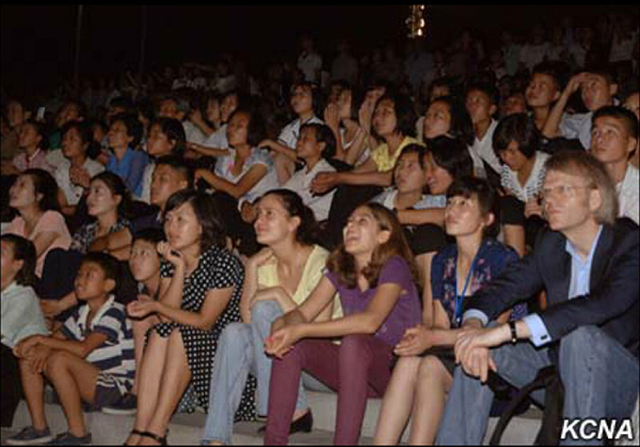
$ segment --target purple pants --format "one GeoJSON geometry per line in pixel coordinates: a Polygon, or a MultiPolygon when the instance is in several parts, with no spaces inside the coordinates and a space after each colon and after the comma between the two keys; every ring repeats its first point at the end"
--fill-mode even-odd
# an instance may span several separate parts
{"type": "Polygon", "coordinates": [[[383,396],[392,373],[393,349],[385,343],[369,335],[353,335],[342,337],[342,345],[336,345],[326,340],[305,339],[299,342],[282,360],[274,359],[272,366],[265,445],[287,445],[290,424],[294,413],[301,372],[303,369],[338,393],[338,405],[334,445],[357,445],[366,408],[367,398],[372,397],[379,398],[383,396]]]}

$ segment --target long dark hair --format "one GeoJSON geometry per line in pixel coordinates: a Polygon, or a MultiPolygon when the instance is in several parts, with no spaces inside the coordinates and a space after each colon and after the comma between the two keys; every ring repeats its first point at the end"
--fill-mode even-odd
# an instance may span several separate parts
{"type": "Polygon", "coordinates": [[[35,271],[37,259],[35,247],[31,241],[23,237],[12,234],[6,234],[1,236],[0,240],[8,242],[12,245],[14,260],[23,260],[23,265],[19,272],[16,275],[15,280],[17,284],[24,286],[33,286],[36,282],[36,278],[35,271]]]}
{"type": "Polygon", "coordinates": [[[309,246],[318,242],[317,223],[313,212],[309,207],[305,205],[301,198],[296,192],[286,189],[276,189],[268,192],[261,197],[263,198],[270,195],[277,196],[290,217],[300,217],[300,224],[296,230],[295,238],[298,243],[309,246]]]}
{"type": "MultiPolygon", "coordinates": [[[[370,287],[375,287],[379,278],[381,270],[389,259],[393,256],[399,256],[406,260],[410,267],[414,281],[418,284],[420,283],[419,269],[418,268],[402,227],[395,214],[382,205],[370,202],[363,206],[369,208],[381,229],[390,231],[389,240],[375,248],[368,265],[362,269],[362,273],[367,280],[370,287]]],[[[338,274],[339,282],[350,288],[357,287],[358,272],[356,268],[354,256],[345,251],[344,240],[327,260],[327,268],[330,272],[338,274]]]]}

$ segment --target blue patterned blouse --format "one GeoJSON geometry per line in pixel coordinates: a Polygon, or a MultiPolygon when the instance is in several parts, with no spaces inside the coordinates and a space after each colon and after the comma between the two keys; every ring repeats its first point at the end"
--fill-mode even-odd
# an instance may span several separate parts
{"type": "MultiPolygon", "coordinates": [[[[435,255],[432,262],[431,279],[433,299],[441,302],[450,320],[452,329],[459,326],[455,317],[457,247],[455,243],[446,246],[435,255]]],[[[505,266],[512,262],[516,262],[519,258],[515,250],[491,238],[484,238],[475,260],[473,272],[468,285],[466,295],[470,296],[500,275],[505,266]]],[[[528,314],[526,302],[515,305],[510,319],[517,320],[528,314]]],[[[457,292],[462,294],[462,289],[457,292]]]]}

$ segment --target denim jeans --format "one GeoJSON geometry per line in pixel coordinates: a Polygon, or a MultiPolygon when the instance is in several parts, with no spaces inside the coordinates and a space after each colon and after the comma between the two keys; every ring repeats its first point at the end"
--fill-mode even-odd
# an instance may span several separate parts
{"type": "MultiPolygon", "coordinates": [[[[225,328],[220,337],[212,373],[208,414],[205,425],[203,444],[213,441],[218,441],[227,445],[231,445],[234,417],[235,413],[240,403],[249,372],[257,378],[257,402],[259,415],[266,415],[267,411],[272,360],[264,352],[264,340],[270,333],[271,322],[283,313],[279,305],[273,301],[260,301],[251,308],[251,324],[237,323],[230,324],[225,328]]],[[[308,408],[307,401],[302,382],[316,390],[323,391],[323,387],[304,377],[299,385],[296,409],[301,410],[308,408]]]]}
{"type": "MultiPolygon", "coordinates": [[[[595,326],[582,326],[560,339],[559,370],[565,388],[564,417],[571,420],[589,418],[627,418],[633,411],[639,388],[639,361],[618,342],[595,326]]],[[[481,445],[485,436],[493,395],[489,387],[464,372],[461,367],[457,367],[454,374],[454,382],[446,404],[437,439],[437,445],[481,445]]],[[[505,344],[490,351],[497,367],[498,374],[516,387],[521,387],[534,379],[539,369],[551,364],[548,354],[548,348],[537,349],[528,342],[522,341],[515,345],[505,344]]],[[[597,440],[577,440],[565,439],[561,444],[566,445],[603,444],[597,440]]],[[[532,397],[540,403],[544,403],[544,392],[535,392],[532,397]]]]}

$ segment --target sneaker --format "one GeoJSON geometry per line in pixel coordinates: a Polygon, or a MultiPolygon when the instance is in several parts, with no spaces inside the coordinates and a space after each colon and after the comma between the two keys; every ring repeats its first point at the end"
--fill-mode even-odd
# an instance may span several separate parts
{"type": "Polygon", "coordinates": [[[54,439],[44,445],[92,445],[92,437],[91,432],[82,437],[77,437],[73,435],[68,432],[66,432],[59,435],[54,439]]]}
{"type": "Polygon", "coordinates": [[[120,400],[113,404],[102,408],[102,412],[106,414],[117,415],[132,415],[136,413],[137,409],[137,396],[130,393],[126,393],[120,400]]]}
{"type": "Polygon", "coordinates": [[[32,445],[45,443],[53,439],[49,428],[42,430],[37,430],[32,426],[28,426],[14,436],[6,439],[6,445],[32,445]]]}

